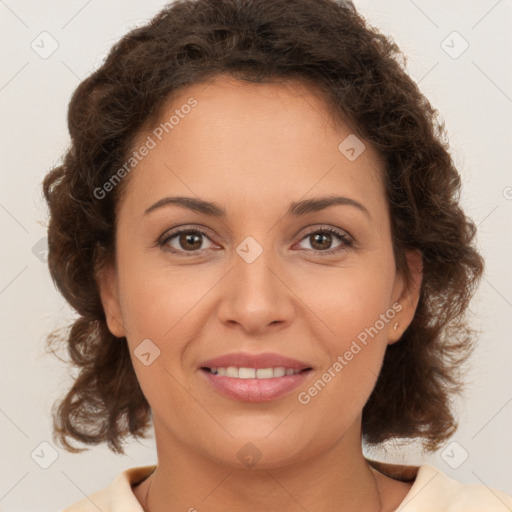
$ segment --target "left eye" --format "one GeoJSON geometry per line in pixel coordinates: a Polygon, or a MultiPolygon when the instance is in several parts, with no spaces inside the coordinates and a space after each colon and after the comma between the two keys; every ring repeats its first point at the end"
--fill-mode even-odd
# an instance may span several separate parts
{"type": "Polygon", "coordinates": [[[346,234],[340,231],[330,228],[325,228],[321,229],[318,229],[307,234],[301,241],[312,240],[313,247],[309,250],[330,254],[343,250],[350,246],[352,242],[346,234]],[[333,237],[341,241],[338,245],[333,248],[331,248],[333,237]],[[327,244],[329,247],[325,247],[327,244]]]}

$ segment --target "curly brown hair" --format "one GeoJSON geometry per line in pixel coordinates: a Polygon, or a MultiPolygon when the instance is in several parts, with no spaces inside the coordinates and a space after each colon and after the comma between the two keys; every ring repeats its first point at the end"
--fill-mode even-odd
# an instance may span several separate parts
{"type": "Polygon", "coordinates": [[[126,161],[141,130],[157,120],[163,106],[176,90],[223,74],[255,83],[296,79],[313,87],[328,105],[334,119],[340,119],[376,149],[384,164],[386,192],[391,215],[393,247],[398,271],[410,281],[404,251],[419,250],[423,256],[423,279],[415,317],[398,342],[388,346],[376,385],[362,412],[363,440],[372,446],[394,438],[422,438],[424,450],[433,451],[458,428],[450,398],[462,392],[462,366],[474,347],[475,333],[468,326],[465,312],[483,270],[483,260],[474,246],[475,226],[459,207],[460,178],[450,156],[445,130],[434,109],[405,71],[405,58],[394,42],[366,23],[351,2],[338,0],[179,0],[168,5],[147,24],[129,32],[115,44],[101,67],[79,84],[69,104],[68,121],[71,143],[60,165],[49,172],[42,185],[49,208],[49,268],[57,288],[79,315],[64,335],[50,334],[48,345],[51,351],[54,342],[66,343],[71,365],[78,371],[71,389],[53,408],[54,439],[70,452],[84,451],[68,443],[73,439],[89,445],[105,442],[113,452],[124,453],[122,442],[128,436],[144,438],[151,422],[151,410],[135,375],[127,343],[109,333],[96,280],[98,269],[115,254],[116,208],[127,178],[101,200],[96,193],[126,161]]]}

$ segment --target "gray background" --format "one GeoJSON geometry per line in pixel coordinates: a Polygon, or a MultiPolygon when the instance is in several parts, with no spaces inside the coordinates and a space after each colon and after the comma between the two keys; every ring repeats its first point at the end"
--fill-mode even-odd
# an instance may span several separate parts
{"type": "MultiPolygon", "coordinates": [[[[68,101],[77,84],[99,65],[111,46],[125,32],[155,14],[165,3],[161,1],[93,0],[0,0],[0,106],[2,118],[0,139],[1,161],[0,220],[2,239],[0,257],[1,380],[0,393],[0,511],[56,511],[109,484],[117,474],[127,468],[156,462],[152,438],[144,443],[132,443],[126,456],[116,456],[102,446],[76,456],[41,442],[52,443],[49,412],[53,402],[71,382],[66,366],[44,351],[45,334],[69,320],[73,314],[53,287],[44,260],[46,210],[41,198],[40,182],[45,173],[58,162],[68,143],[66,115],[68,101]],[[52,45],[59,47],[49,55],[52,45]]],[[[409,72],[445,120],[455,161],[463,176],[463,205],[479,227],[478,244],[487,261],[487,271],[471,308],[473,323],[482,333],[472,363],[465,400],[457,402],[460,429],[437,454],[423,458],[416,443],[404,449],[393,445],[368,455],[392,462],[434,464],[456,480],[485,484],[512,494],[512,376],[512,348],[509,329],[512,310],[512,282],[510,270],[512,201],[511,144],[512,84],[511,51],[512,0],[449,1],[403,0],[356,0],[356,4],[371,23],[394,37],[407,56],[409,72]]]]}

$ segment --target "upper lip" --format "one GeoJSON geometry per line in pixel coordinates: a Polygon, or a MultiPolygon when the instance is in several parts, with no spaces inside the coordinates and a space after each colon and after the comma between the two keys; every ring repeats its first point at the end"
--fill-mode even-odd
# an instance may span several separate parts
{"type": "Polygon", "coordinates": [[[260,369],[258,368],[280,367],[291,368],[297,370],[312,368],[312,365],[280,354],[267,352],[266,353],[252,354],[244,352],[232,353],[219,356],[202,362],[199,366],[200,368],[204,367],[208,368],[229,367],[242,367],[260,369]]]}

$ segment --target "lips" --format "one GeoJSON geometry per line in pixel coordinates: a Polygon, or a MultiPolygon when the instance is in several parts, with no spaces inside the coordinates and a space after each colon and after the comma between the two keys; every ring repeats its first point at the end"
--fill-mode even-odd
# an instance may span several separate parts
{"type": "Polygon", "coordinates": [[[204,361],[200,365],[198,369],[202,379],[218,393],[232,400],[248,402],[262,402],[274,400],[288,395],[295,389],[309,380],[313,374],[313,366],[309,363],[274,353],[251,354],[241,352],[224,355],[204,361]],[[261,370],[265,373],[272,369],[279,369],[280,376],[269,378],[261,378],[233,377],[212,372],[212,368],[218,371],[221,367],[229,373],[237,374],[236,368],[243,369],[244,375],[250,369],[261,370]],[[286,373],[283,376],[283,369],[286,373]],[[293,374],[288,374],[289,370],[293,374]]]}
{"type": "Polygon", "coordinates": [[[211,388],[225,397],[235,401],[252,402],[265,402],[275,400],[290,395],[295,389],[311,380],[313,374],[311,370],[304,370],[297,374],[274,378],[264,379],[244,379],[215,375],[206,370],[200,370],[200,375],[211,388]]]}
{"type": "Polygon", "coordinates": [[[240,352],[223,355],[201,362],[199,368],[238,367],[253,368],[257,369],[261,368],[280,367],[290,368],[296,370],[312,369],[314,367],[309,363],[298,360],[276,353],[269,353],[252,354],[244,352],[240,352]]]}

